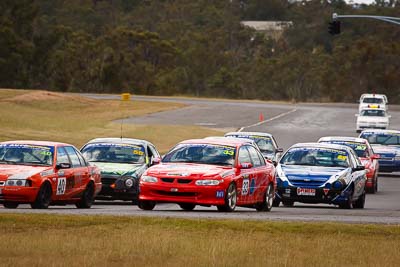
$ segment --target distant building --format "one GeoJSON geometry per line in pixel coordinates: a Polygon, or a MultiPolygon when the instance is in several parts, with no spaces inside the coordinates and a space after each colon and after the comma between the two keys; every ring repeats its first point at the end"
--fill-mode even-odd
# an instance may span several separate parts
{"type": "Polygon", "coordinates": [[[267,37],[269,37],[275,39],[279,39],[284,31],[286,29],[293,25],[293,21],[241,21],[241,24],[247,27],[249,27],[259,32],[263,33],[267,37]]]}

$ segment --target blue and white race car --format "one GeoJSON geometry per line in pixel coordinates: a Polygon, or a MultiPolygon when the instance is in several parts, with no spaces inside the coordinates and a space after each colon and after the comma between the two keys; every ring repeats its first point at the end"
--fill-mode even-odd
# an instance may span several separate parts
{"type": "Polygon", "coordinates": [[[347,146],[334,144],[314,143],[300,143],[294,145],[288,149],[282,157],[277,167],[277,186],[276,195],[273,206],[277,206],[282,202],[284,206],[293,206],[294,202],[311,203],[322,203],[338,205],[341,208],[364,208],[365,202],[365,195],[366,173],[365,169],[361,162],[353,150],[347,146]]]}
{"type": "Polygon", "coordinates": [[[391,172],[400,171],[400,131],[392,130],[364,130],[360,135],[360,137],[368,140],[372,147],[374,151],[374,153],[380,156],[378,160],[380,168],[379,169],[380,172],[391,172]]]}

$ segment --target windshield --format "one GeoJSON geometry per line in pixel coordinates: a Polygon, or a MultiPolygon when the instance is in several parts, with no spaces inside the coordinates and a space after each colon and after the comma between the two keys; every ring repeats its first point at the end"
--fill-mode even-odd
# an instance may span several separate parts
{"type": "Polygon", "coordinates": [[[218,165],[233,166],[236,152],[236,148],[229,146],[206,144],[180,144],[172,150],[163,158],[162,162],[183,162],[190,163],[211,164],[218,165]]]}
{"type": "Polygon", "coordinates": [[[90,162],[100,162],[119,163],[142,164],[146,162],[145,151],[144,147],[140,145],[126,144],[100,143],[86,145],[82,150],[83,156],[90,162]]]}
{"type": "Polygon", "coordinates": [[[383,99],[381,98],[364,98],[363,101],[363,103],[374,104],[379,104],[383,103],[383,99]]]}
{"type": "Polygon", "coordinates": [[[50,146],[33,145],[25,144],[2,144],[0,147],[0,163],[5,164],[31,165],[50,166],[53,164],[54,147],[50,146]]]}
{"type": "Polygon", "coordinates": [[[385,115],[385,111],[383,110],[378,110],[371,109],[367,110],[362,110],[360,115],[363,116],[373,116],[384,117],[385,115]]]}
{"type": "Polygon", "coordinates": [[[368,133],[362,133],[360,137],[368,140],[370,144],[393,145],[400,145],[399,137],[400,135],[395,134],[381,133],[370,133],[366,132],[368,133]]]}
{"type": "Polygon", "coordinates": [[[330,141],[324,141],[321,143],[329,143],[336,144],[345,145],[352,148],[356,153],[358,157],[367,157],[368,155],[368,148],[366,144],[364,143],[355,142],[347,141],[336,140],[332,140],[330,141]]]}
{"type": "Polygon", "coordinates": [[[349,165],[347,152],[341,150],[322,148],[292,148],[283,157],[280,162],[281,164],[290,165],[303,165],[312,166],[335,167],[348,167],[349,165]]]}
{"type": "Polygon", "coordinates": [[[257,145],[262,153],[274,153],[275,151],[274,145],[273,144],[271,138],[267,136],[247,135],[226,135],[226,137],[244,138],[254,140],[257,145]]]}

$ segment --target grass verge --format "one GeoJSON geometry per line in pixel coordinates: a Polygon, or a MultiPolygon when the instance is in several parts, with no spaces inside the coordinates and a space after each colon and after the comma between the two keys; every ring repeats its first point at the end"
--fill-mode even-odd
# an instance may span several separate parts
{"type": "MultiPolygon", "coordinates": [[[[79,148],[90,139],[98,137],[118,137],[122,134],[120,124],[111,122],[118,119],[137,116],[184,107],[183,104],[176,103],[133,101],[105,100],[98,100],[72,95],[51,92],[32,90],[18,90],[0,89],[0,101],[1,105],[0,120],[1,129],[0,134],[0,141],[23,139],[60,141],[73,144],[79,148]]],[[[154,143],[161,152],[165,152],[172,146],[181,140],[219,134],[221,133],[204,127],[188,126],[156,125],[152,126],[140,125],[131,125],[125,124],[123,128],[123,137],[146,139],[154,143]]]]}
{"type": "Polygon", "coordinates": [[[220,220],[198,220],[163,218],[92,216],[77,216],[30,214],[3,214],[0,218],[0,238],[3,242],[0,257],[2,266],[37,266],[41,265],[62,266],[300,266],[397,266],[400,259],[400,226],[351,225],[328,223],[299,223],[220,220]]]}

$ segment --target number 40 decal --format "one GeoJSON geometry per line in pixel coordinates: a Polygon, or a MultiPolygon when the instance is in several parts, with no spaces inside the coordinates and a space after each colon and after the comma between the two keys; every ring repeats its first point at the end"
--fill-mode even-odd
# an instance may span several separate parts
{"type": "Polygon", "coordinates": [[[63,195],[65,193],[66,185],[66,178],[64,177],[62,178],[58,178],[57,186],[56,195],[63,195]]]}

